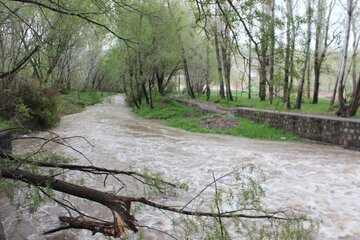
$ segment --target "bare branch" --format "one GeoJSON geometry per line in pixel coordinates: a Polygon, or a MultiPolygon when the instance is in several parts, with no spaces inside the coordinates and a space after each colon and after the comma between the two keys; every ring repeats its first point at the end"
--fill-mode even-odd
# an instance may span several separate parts
{"type": "Polygon", "coordinates": [[[128,42],[131,43],[136,43],[134,40],[125,38],[121,36],[104,24],[94,20],[81,13],[76,13],[60,8],[56,8],[36,0],[9,0],[15,2],[20,2],[25,4],[29,4],[36,5],[61,14],[77,17],[90,23],[100,27],[106,30],[119,39],[123,41],[127,44],[128,42]]]}
{"type": "Polygon", "coordinates": [[[22,68],[26,66],[26,65],[30,59],[40,48],[39,46],[35,46],[35,48],[27,55],[17,63],[15,67],[11,70],[7,72],[2,72],[0,73],[0,77],[1,79],[12,75],[16,73],[22,69],[22,68]]]}

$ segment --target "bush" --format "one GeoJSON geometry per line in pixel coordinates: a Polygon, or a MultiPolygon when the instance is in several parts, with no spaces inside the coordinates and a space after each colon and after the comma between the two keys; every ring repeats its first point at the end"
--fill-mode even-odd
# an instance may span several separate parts
{"type": "Polygon", "coordinates": [[[32,117],[30,114],[30,110],[25,104],[21,102],[22,103],[17,104],[16,107],[16,115],[18,120],[22,122],[31,121],[32,117]]]}
{"type": "Polygon", "coordinates": [[[52,88],[40,89],[28,84],[23,84],[13,88],[0,91],[0,116],[6,119],[10,119],[19,124],[20,126],[34,128],[48,128],[54,126],[60,119],[57,109],[57,99],[58,92],[52,88]]]}
{"type": "Polygon", "coordinates": [[[16,94],[14,94],[12,89],[1,89],[0,92],[0,116],[4,117],[3,118],[8,120],[12,118],[16,113],[17,109],[17,105],[20,103],[18,98],[17,98],[16,94]]]}
{"type": "Polygon", "coordinates": [[[56,98],[58,94],[56,90],[52,88],[40,89],[35,88],[30,85],[23,85],[19,87],[18,96],[21,102],[17,105],[17,109],[22,110],[17,112],[16,119],[21,121],[26,127],[33,127],[48,128],[54,126],[60,119],[59,115],[57,111],[57,103],[56,98]]]}

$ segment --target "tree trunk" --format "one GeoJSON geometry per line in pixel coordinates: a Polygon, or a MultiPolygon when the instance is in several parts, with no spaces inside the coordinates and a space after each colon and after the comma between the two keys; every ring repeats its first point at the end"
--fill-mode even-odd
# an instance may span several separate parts
{"type": "Polygon", "coordinates": [[[142,89],[145,99],[147,105],[150,105],[150,100],[148,94],[147,95],[146,84],[144,83],[141,84],[142,88],[142,89]]]}
{"type": "Polygon", "coordinates": [[[220,88],[220,99],[225,99],[225,92],[224,87],[223,72],[222,65],[220,53],[219,40],[219,35],[217,30],[216,30],[214,38],[215,44],[216,55],[217,61],[217,67],[219,80],[220,88]]]}
{"type": "Polygon", "coordinates": [[[154,77],[152,77],[149,81],[148,85],[149,93],[149,97],[150,109],[153,109],[154,106],[153,105],[152,88],[154,84],[153,85],[154,79],[154,77]]]}
{"type": "Polygon", "coordinates": [[[274,91],[274,79],[275,51],[275,0],[272,0],[271,3],[270,7],[271,15],[270,37],[270,47],[269,66],[269,101],[271,105],[273,103],[274,91]]]}
{"type": "Polygon", "coordinates": [[[286,105],[287,109],[291,109],[291,95],[293,87],[294,71],[294,60],[295,48],[296,32],[293,14],[293,5],[292,0],[288,0],[287,3],[288,7],[288,16],[290,23],[290,28],[289,30],[291,34],[290,35],[290,47],[289,66],[290,80],[287,93],[286,100],[286,105]]]}
{"type": "Polygon", "coordinates": [[[210,85],[210,77],[209,79],[210,71],[210,41],[207,41],[206,50],[206,101],[209,101],[210,99],[211,92],[210,85]]]}
{"type": "Polygon", "coordinates": [[[260,62],[260,74],[259,91],[259,95],[260,101],[265,101],[266,99],[266,80],[267,82],[266,75],[266,60],[264,55],[260,57],[263,59],[260,62]]]}
{"type": "Polygon", "coordinates": [[[232,96],[230,79],[231,69],[231,57],[229,45],[230,38],[229,35],[229,26],[226,26],[224,30],[224,32],[222,36],[222,40],[221,45],[222,49],[223,65],[226,89],[226,97],[228,101],[233,101],[233,96],[232,96]]]}
{"type": "MultiPolygon", "coordinates": [[[[350,35],[351,26],[352,20],[352,16],[354,9],[354,7],[353,0],[348,0],[347,3],[348,3],[347,8],[347,19],[346,23],[344,27],[345,34],[343,42],[343,50],[342,54],[338,73],[336,82],[339,84],[338,93],[339,108],[338,112],[341,116],[348,117],[349,113],[348,108],[352,105],[351,103],[349,107],[345,104],[344,94],[345,84],[345,77],[346,65],[348,54],[348,50],[350,35]]],[[[355,103],[355,107],[357,104],[359,103],[355,103]]]]}
{"type": "Polygon", "coordinates": [[[353,91],[353,95],[357,94],[356,93],[355,91],[357,86],[357,64],[356,57],[358,53],[357,51],[360,39],[360,37],[358,37],[357,30],[359,29],[356,29],[355,20],[357,18],[353,18],[352,24],[353,42],[352,46],[353,54],[352,59],[353,57],[352,66],[352,79],[353,91]]]}
{"type": "Polygon", "coordinates": [[[311,66],[312,66],[311,63],[311,57],[310,55],[309,60],[306,79],[307,84],[306,87],[306,93],[307,99],[309,99],[310,101],[311,95],[311,69],[312,71],[311,66]]]}
{"type": "Polygon", "coordinates": [[[318,102],[319,89],[320,81],[320,73],[321,63],[317,62],[320,60],[318,58],[317,60],[315,56],[314,62],[315,60],[314,67],[314,84],[313,97],[312,102],[313,104],[317,104],[318,102]]]}
{"type": "Polygon", "coordinates": [[[47,176],[39,175],[18,169],[13,169],[1,168],[0,171],[3,178],[13,179],[25,182],[38,187],[49,187],[57,191],[81,198],[87,199],[91,201],[96,202],[105,206],[109,208],[113,212],[114,216],[114,237],[119,237],[123,236],[127,229],[137,232],[136,224],[136,220],[130,213],[130,207],[131,199],[121,196],[117,196],[110,193],[103,192],[83,186],[80,186],[47,176]]]}
{"type": "Polygon", "coordinates": [[[353,94],[350,101],[350,105],[347,108],[346,116],[351,117],[355,116],[360,106],[360,73],[358,78],[356,86],[354,89],[353,94]]]}
{"type": "Polygon", "coordinates": [[[185,52],[184,48],[182,48],[182,52],[183,52],[182,56],[183,60],[183,66],[185,78],[187,89],[188,95],[193,99],[197,98],[196,97],[193,90],[191,83],[189,71],[188,66],[187,60],[185,56],[185,52]]]}
{"type": "MultiPolygon", "coordinates": [[[[318,103],[318,99],[320,82],[320,73],[322,62],[322,53],[324,46],[323,48],[324,35],[323,30],[325,22],[324,21],[325,7],[326,1],[322,0],[318,0],[317,13],[316,29],[315,38],[314,61],[314,82],[313,97],[312,101],[313,105],[318,103]]],[[[324,27],[328,28],[328,25],[324,27]]]]}
{"type": "Polygon", "coordinates": [[[248,99],[251,99],[251,94],[252,96],[251,91],[252,91],[251,88],[251,79],[252,63],[252,42],[250,38],[249,40],[249,61],[248,65],[249,63],[248,72],[248,99]]]}
{"type": "Polygon", "coordinates": [[[158,93],[159,91],[160,95],[164,95],[165,94],[164,83],[165,76],[164,72],[159,73],[158,69],[155,74],[157,84],[158,88],[158,93]]]}
{"type": "Polygon", "coordinates": [[[288,105],[290,100],[289,98],[290,92],[289,82],[290,74],[291,57],[291,34],[292,8],[292,4],[291,0],[287,0],[286,2],[287,10],[286,19],[287,17],[286,24],[286,45],[285,56],[284,77],[284,83],[283,96],[283,100],[286,104],[286,105],[289,109],[288,105]]]}
{"type": "Polygon", "coordinates": [[[311,0],[308,0],[307,5],[307,31],[305,57],[303,65],[301,78],[300,83],[298,87],[296,102],[294,108],[296,109],[300,109],[301,107],[302,100],[303,96],[304,85],[309,66],[310,58],[310,53],[311,33],[311,27],[312,11],[311,0]]]}

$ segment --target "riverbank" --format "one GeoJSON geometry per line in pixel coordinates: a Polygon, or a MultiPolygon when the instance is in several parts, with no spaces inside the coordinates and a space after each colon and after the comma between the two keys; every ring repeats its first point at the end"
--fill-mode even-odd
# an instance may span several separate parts
{"type": "Polygon", "coordinates": [[[177,98],[173,97],[174,100],[180,103],[199,109],[203,112],[212,113],[219,113],[241,117],[272,127],[289,131],[301,137],[321,143],[337,145],[356,150],[360,150],[360,120],[349,118],[305,114],[301,113],[296,113],[282,112],[258,109],[241,107],[234,108],[224,108],[217,104],[207,102],[203,102],[192,99],[177,98]]]}
{"type": "Polygon", "coordinates": [[[154,108],[152,109],[143,104],[139,109],[133,108],[133,112],[139,116],[150,119],[163,119],[166,126],[168,126],[182,129],[193,132],[203,133],[220,134],[245,137],[247,138],[276,141],[302,141],[300,137],[287,131],[270,127],[265,124],[260,124],[245,118],[228,115],[223,116],[221,111],[212,111],[207,113],[194,107],[179,103],[169,97],[157,96],[154,100],[154,108]]]}

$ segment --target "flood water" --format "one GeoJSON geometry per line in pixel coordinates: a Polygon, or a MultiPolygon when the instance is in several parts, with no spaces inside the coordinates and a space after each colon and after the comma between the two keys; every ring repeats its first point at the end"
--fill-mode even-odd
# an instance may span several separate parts
{"type": "MultiPolygon", "coordinates": [[[[263,201],[264,205],[272,209],[293,208],[308,214],[313,218],[321,221],[319,231],[316,235],[316,239],[360,239],[360,152],[347,150],[338,147],[313,144],[273,142],[254,140],[237,137],[192,133],[164,126],[157,122],[138,118],[132,114],[120,94],[105,102],[88,108],[83,112],[63,117],[59,125],[52,130],[62,136],[83,136],[95,145],[91,147],[81,139],[72,140],[71,145],[82,151],[95,165],[108,168],[141,170],[145,168],[162,173],[165,179],[185,181],[191,186],[186,195],[175,200],[178,205],[184,204],[207,184],[212,181],[212,171],[217,177],[230,171],[237,165],[252,163],[262,169],[267,180],[263,185],[266,191],[266,196],[263,201]]],[[[52,204],[44,204],[34,216],[23,212],[18,214],[22,221],[18,221],[14,209],[10,207],[6,199],[1,197],[0,216],[9,239],[107,239],[99,234],[94,236],[85,231],[67,231],[42,237],[42,232],[59,226],[57,215],[67,213],[52,204]]],[[[151,211],[145,211],[135,215],[140,224],[153,226],[171,232],[171,226],[165,216],[151,211]]],[[[145,239],[169,239],[166,235],[159,236],[155,233],[146,235],[145,239]]],[[[102,185],[95,178],[86,182],[88,187],[98,187],[102,185]]],[[[26,142],[17,142],[14,147],[18,149],[26,148],[26,142]]],[[[54,147],[54,151],[68,154],[69,150],[54,147]]],[[[80,157],[76,164],[87,164],[87,160],[80,157]]],[[[69,177],[75,178],[78,176],[74,175],[69,177]]]]}

